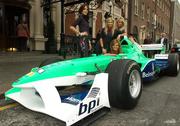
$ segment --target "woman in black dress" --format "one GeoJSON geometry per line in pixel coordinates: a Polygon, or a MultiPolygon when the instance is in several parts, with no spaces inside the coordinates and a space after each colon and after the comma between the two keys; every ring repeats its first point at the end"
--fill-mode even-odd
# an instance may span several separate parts
{"type": "Polygon", "coordinates": [[[105,54],[110,52],[110,44],[114,37],[114,21],[112,17],[108,17],[105,21],[105,26],[106,24],[105,28],[103,28],[100,35],[100,38],[99,43],[100,41],[99,45],[100,44],[101,51],[104,55],[105,54]]]}
{"type": "Polygon", "coordinates": [[[77,18],[72,26],[70,26],[70,28],[76,35],[80,36],[81,40],[80,38],[79,48],[80,46],[81,57],[85,57],[89,56],[89,50],[93,49],[92,48],[91,43],[89,39],[89,24],[88,19],[89,21],[88,14],[88,6],[87,4],[83,4],[79,9],[79,17],[77,18]],[[79,26],[79,29],[76,28],[76,26],[79,26]]]}

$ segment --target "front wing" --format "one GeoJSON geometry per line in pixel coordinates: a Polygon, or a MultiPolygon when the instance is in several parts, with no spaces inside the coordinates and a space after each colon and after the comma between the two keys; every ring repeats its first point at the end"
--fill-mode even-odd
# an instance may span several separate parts
{"type": "Polygon", "coordinates": [[[75,94],[67,96],[61,96],[57,89],[54,85],[50,85],[49,83],[43,83],[37,84],[32,87],[15,87],[8,92],[14,92],[11,90],[15,90],[18,89],[20,90],[13,93],[8,93],[7,92],[6,97],[14,100],[18,102],[29,109],[49,115],[58,119],[66,123],[67,126],[71,125],[75,123],[93,113],[104,107],[110,108],[109,100],[108,95],[108,74],[106,73],[102,73],[95,75],[95,77],[92,85],[88,92],[85,94],[83,99],[79,99],[73,96],[76,96],[80,94],[75,94]]]}

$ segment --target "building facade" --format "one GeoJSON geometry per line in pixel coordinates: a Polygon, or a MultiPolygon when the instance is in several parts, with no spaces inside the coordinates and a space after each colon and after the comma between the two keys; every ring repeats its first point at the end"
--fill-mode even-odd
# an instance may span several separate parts
{"type": "MultiPolygon", "coordinates": [[[[98,4],[98,0],[93,0],[89,2],[89,19],[90,33],[92,37],[92,38],[96,38],[97,33],[104,27],[105,27],[105,20],[104,16],[106,12],[110,12],[114,19],[118,18],[123,16],[127,20],[128,2],[127,0],[110,0],[112,1],[101,0],[100,4],[98,4]]],[[[64,9],[64,31],[65,35],[72,36],[70,35],[74,35],[70,29],[70,27],[76,19],[78,16],[78,10],[82,3],[81,4],[77,4],[70,6],[66,6],[64,9]]],[[[57,42],[57,49],[59,49],[61,45],[61,36],[60,38],[61,30],[61,21],[60,17],[61,13],[61,2],[52,5],[52,7],[51,12],[52,10],[52,18],[55,24],[55,34],[57,42]]],[[[66,4],[73,1],[74,0],[70,1],[66,0],[65,3],[66,4]]],[[[44,24],[46,24],[45,20],[44,19],[44,24]]],[[[37,39],[36,42],[34,43],[37,43],[37,39]]],[[[43,39],[46,40],[46,38],[43,39]]],[[[126,22],[125,24],[127,24],[126,22]]]]}
{"type": "MultiPolygon", "coordinates": [[[[89,22],[91,24],[89,24],[92,29],[91,33],[93,38],[95,38],[97,33],[104,27],[105,27],[105,20],[104,16],[106,12],[110,12],[115,21],[117,18],[124,17],[126,26],[125,26],[127,30],[127,26],[128,8],[128,2],[127,0],[111,0],[110,2],[106,1],[102,2],[102,5],[95,9],[91,5],[93,1],[92,0],[89,4],[89,10],[90,14],[89,19],[90,17],[89,22]],[[123,5],[119,5],[118,1],[119,2],[121,2],[123,1],[123,5]]],[[[72,35],[71,30],[70,32],[69,26],[72,25],[75,20],[78,16],[78,13],[69,13],[71,14],[66,13],[65,17],[66,22],[65,27],[65,34],[69,34],[72,35]]],[[[81,6],[79,5],[78,5],[77,9],[81,6]]],[[[77,10],[74,11],[77,12],[77,10]]]]}
{"type": "Polygon", "coordinates": [[[177,12],[180,12],[180,2],[179,4],[178,0],[172,0],[172,7],[171,11],[172,9],[171,13],[172,17],[171,15],[171,26],[170,24],[171,28],[171,35],[170,36],[172,43],[176,43],[176,42],[180,43],[180,35],[179,37],[180,29],[180,13],[177,12]]]}
{"type": "Polygon", "coordinates": [[[144,43],[143,42],[147,35],[150,35],[154,43],[159,38],[161,33],[163,32],[167,33],[167,36],[169,36],[170,32],[170,17],[171,5],[171,1],[169,0],[129,0],[129,9],[128,20],[129,18],[128,25],[128,32],[135,34],[140,43],[144,43]]]}
{"type": "MultiPolygon", "coordinates": [[[[57,0],[51,0],[49,1],[54,2],[54,3],[50,5],[50,12],[45,11],[45,7],[43,7],[47,5],[43,5],[44,2],[48,2],[49,0],[14,0],[14,2],[11,1],[13,0],[1,0],[0,5],[0,51],[7,51],[8,48],[14,48],[16,44],[17,39],[16,36],[16,27],[20,19],[20,18],[24,16],[26,21],[27,21],[30,31],[30,50],[45,50],[45,44],[48,39],[47,36],[47,29],[48,21],[46,16],[49,15],[53,21],[54,23],[54,33],[55,39],[57,42],[57,51],[60,47],[61,43],[61,36],[60,36],[62,28],[61,25],[61,2],[57,2],[57,0]],[[9,14],[6,12],[13,13],[11,17],[10,18],[9,14]],[[10,22],[7,25],[6,22],[10,22]],[[9,29],[8,33],[7,29],[9,29]]],[[[89,24],[91,28],[91,33],[93,38],[95,38],[97,33],[105,26],[104,14],[107,12],[111,12],[111,13],[114,18],[118,18],[122,16],[126,18],[127,20],[128,0],[113,0],[109,1],[103,0],[93,0],[89,2],[90,14],[89,24]],[[101,4],[101,5],[97,7],[98,2],[102,3],[101,4]]],[[[72,35],[72,33],[69,29],[69,26],[74,22],[77,17],[78,16],[77,11],[80,5],[79,3],[78,5],[68,6],[67,5],[64,9],[64,22],[65,22],[63,27],[64,29],[64,33],[68,35],[72,35]],[[74,10],[71,12],[69,11],[74,10]]],[[[79,0],[65,0],[65,4],[69,2],[74,2],[79,0]]]]}

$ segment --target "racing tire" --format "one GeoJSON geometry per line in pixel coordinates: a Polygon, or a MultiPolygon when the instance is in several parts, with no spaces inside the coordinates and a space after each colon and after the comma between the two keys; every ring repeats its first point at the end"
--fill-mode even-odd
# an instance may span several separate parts
{"type": "Polygon", "coordinates": [[[105,72],[109,74],[108,83],[108,87],[109,99],[110,105],[114,107],[126,109],[130,109],[134,108],[137,104],[142,92],[142,81],[140,68],[138,64],[134,61],[125,59],[126,60],[115,60],[110,63],[107,68],[105,72]]]}
{"type": "Polygon", "coordinates": [[[62,59],[57,57],[52,57],[54,58],[50,58],[46,59],[40,63],[39,68],[40,68],[47,65],[61,61],[62,61],[62,59]]]}
{"type": "Polygon", "coordinates": [[[169,53],[168,60],[168,65],[169,65],[166,72],[169,76],[177,76],[179,72],[179,66],[180,68],[179,59],[179,55],[176,53],[171,53],[170,55],[169,53]]]}

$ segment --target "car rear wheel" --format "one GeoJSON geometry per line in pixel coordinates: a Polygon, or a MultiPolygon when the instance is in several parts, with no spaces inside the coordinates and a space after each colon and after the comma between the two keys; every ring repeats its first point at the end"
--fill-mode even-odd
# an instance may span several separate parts
{"type": "Polygon", "coordinates": [[[115,60],[110,63],[107,68],[106,71],[109,75],[108,84],[108,89],[110,105],[114,107],[129,109],[131,109],[135,107],[136,106],[141,95],[142,89],[142,84],[141,73],[139,65],[135,62],[131,60],[115,60]]]}
{"type": "Polygon", "coordinates": [[[170,76],[177,76],[179,72],[179,66],[180,68],[179,59],[179,55],[176,53],[171,53],[173,54],[169,54],[168,59],[168,65],[169,65],[167,70],[166,73],[170,76]]]}

